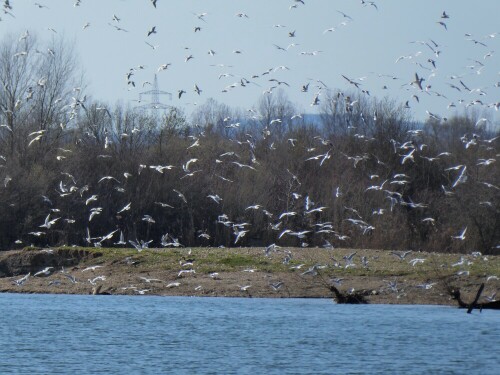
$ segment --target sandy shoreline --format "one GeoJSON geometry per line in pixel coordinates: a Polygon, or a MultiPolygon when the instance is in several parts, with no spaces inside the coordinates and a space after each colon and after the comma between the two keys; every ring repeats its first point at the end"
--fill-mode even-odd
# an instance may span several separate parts
{"type": "Polygon", "coordinates": [[[111,249],[61,248],[57,249],[17,250],[0,253],[0,292],[29,293],[140,295],[234,297],[296,298],[333,298],[332,285],[346,295],[354,293],[363,297],[368,303],[385,304],[419,304],[458,305],[449,294],[449,288],[460,289],[464,300],[472,300],[482,282],[486,285],[483,295],[488,296],[500,289],[500,257],[428,253],[411,253],[403,260],[388,251],[376,250],[280,248],[265,257],[263,248],[220,249],[216,248],[171,249],[146,250],[140,253],[130,249],[111,249]],[[53,267],[47,275],[32,276],[47,267],[53,267]],[[31,276],[21,285],[14,284],[29,272],[31,276]],[[355,252],[352,264],[343,258],[355,252]],[[414,266],[410,262],[415,259],[425,259],[414,266]]]}

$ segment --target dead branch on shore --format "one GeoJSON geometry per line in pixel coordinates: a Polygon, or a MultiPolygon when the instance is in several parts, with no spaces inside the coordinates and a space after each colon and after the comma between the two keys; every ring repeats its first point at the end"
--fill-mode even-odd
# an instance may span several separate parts
{"type": "Polygon", "coordinates": [[[465,302],[461,297],[461,292],[459,288],[452,288],[450,284],[446,283],[448,293],[452,298],[457,301],[459,308],[467,308],[467,313],[471,313],[474,308],[480,310],[485,309],[489,309],[500,310],[500,301],[495,301],[483,303],[478,303],[478,301],[484,288],[484,283],[481,284],[476,295],[473,302],[469,303],[465,302]]]}
{"type": "Polygon", "coordinates": [[[325,275],[319,271],[315,276],[317,281],[318,281],[332,293],[334,301],[339,304],[369,304],[368,300],[365,298],[366,294],[366,291],[357,291],[351,290],[347,292],[343,292],[341,291],[333,285],[329,281],[325,279],[325,275]]]}

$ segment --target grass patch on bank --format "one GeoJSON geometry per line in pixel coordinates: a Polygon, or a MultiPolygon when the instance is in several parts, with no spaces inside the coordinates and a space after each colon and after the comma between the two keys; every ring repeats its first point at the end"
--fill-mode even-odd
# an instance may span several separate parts
{"type": "MultiPolygon", "coordinates": [[[[322,270],[323,274],[340,277],[350,276],[399,277],[419,278],[466,277],[457,274],[461,271],[466,271],[471,276],[487,277],[493,275],[500,277],[500,256],[478,256],[454,254],[412,252],[404,259],[400,259],[388,250],[355,249],[290,248],[284,249],[265,257],[263,248],[174,248],[146,249],[140,252],[135,249],[126,248],[61,247],[51,249],[55,252],[63,252],[82,259],[82,265],[103,264],[103,263],[124,264],[127,258],[137,262],[139,268],[143,270],[166,270],[179,271],[183,263],[189,260],[194,260],[193,268],[199,273],[222,272],[239,272],[252,268],[256,272],[301,274],[315,264],[325,266],[322,270]],[[345,268],[345,258],[354,252],[353,262],[356,266],[345,268]],[[292,258],[287,265],[283,263],[286,254],[291,254],[292,258]],[[360,258],[365,257],[369,264],[365,269],[360,258]],[[412,265],[410,261],[423,258],[423,262],[412,265]],[[302,268],[294,270],[290,267],[303,264],[302,268]]],[[[24,251],[43,251],[38,248],[25,248],[24,251]]]]}

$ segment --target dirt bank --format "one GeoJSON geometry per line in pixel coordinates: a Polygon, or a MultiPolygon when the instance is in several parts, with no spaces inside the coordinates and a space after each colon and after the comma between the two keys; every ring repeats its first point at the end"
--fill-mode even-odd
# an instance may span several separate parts
{"type": "Polygon", "coordinates": [[[333,298],[332,285],[345,294],[355,293],[371,303],[410,304],[433,304],[456,305],[450,296],[449,289],[460,289],[465,300],[472,299],[480,284],[487,283],[483,296],[489,296],[500,288],[500,257],[494,256],[423,253],[410,253],[402,258],[388,251],[374,250],[277,248],[266,256],[263,248],[243,248],[231,249],[209,248],[177,249],[153,249],[139,252],[129,249],[58,248],[54,249],[33,249],[17,250],[0,253],[0,292],[88,294],[129,294],[192,296],[333,298]],[[48,267],[52,267],[44,274],[33,276],[48,267]],[[349,263],[348,256],[356,252],[349,263]],[[18,281],[29,274],[25,282],[18,281]]]}

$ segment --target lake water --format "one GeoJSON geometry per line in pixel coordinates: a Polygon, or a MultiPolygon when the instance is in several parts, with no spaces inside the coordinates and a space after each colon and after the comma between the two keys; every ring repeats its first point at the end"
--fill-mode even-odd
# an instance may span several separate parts
{"type": "Polygon", "coordinates": [[[431,306],[337,305],[326,299],[268,299],[119,296],[37,295],[0,294],[0,374],[466,374],[500,374],[500,313],[496,311],[475,311],[470,315],[460,308],[431,306]]]}

